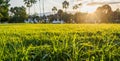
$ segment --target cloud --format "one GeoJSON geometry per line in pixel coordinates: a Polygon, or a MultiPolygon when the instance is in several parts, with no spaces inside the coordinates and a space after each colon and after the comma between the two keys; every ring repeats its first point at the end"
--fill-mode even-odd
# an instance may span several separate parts
{"type": "Polygon", "coordinates": [[[75,4],[76,3],[79,3],[77,4],[82,3],[84,5],[97,5],[110,4],[119,4],[120,2],[120,0],[76,0],[75,4]]]}
{"type": "Polygon", "coordinates": [[[109,2],[109,4],[120,4],[120,2],[109,2]]]}
{"type": "Polygon", "coordinates": [[[92,2],[87,4],[88,5],[98,5],[109,4],[120,4],[120,2],[92,2]]]}

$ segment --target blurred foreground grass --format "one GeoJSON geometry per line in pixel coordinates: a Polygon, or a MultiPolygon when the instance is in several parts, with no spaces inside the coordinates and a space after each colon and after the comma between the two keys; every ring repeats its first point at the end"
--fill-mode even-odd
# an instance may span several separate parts
{"type": "Polygon", "coordinates": [[[120,25],[118,24],[0,24],[0,61],[119,61],[120,59],[120,25]]]}

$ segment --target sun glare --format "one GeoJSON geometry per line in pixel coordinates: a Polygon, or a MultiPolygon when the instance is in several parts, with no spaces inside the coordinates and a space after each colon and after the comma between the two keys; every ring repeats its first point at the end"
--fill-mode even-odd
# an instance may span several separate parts
{"type": "Polygon", "coordinates": [[[86,6],[82,6],[80,10],[81,12],[94,13],[96,10],[98,6],[88,6],[84,5],[86,6]]]}

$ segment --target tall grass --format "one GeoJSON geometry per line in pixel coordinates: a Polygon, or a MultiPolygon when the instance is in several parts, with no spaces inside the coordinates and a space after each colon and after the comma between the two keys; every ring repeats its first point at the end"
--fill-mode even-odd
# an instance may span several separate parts
{"type": "Polygon", "coordinates": [[[119,61],[120,59],[120,25],[118,24],[61,24],[21,24],[1,24],[0,27],[0,61],[119,61]]]}

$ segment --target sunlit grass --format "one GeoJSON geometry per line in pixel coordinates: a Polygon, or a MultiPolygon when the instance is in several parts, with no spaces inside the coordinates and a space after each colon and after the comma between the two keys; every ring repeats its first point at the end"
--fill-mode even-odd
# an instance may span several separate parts
{"type": "Polygon", "coordinates": [[[120,25],[118,24],[0,24],[0,61],[101,61],[118,61],[120,60],[119,56],[120,58],[120,25]]]}

